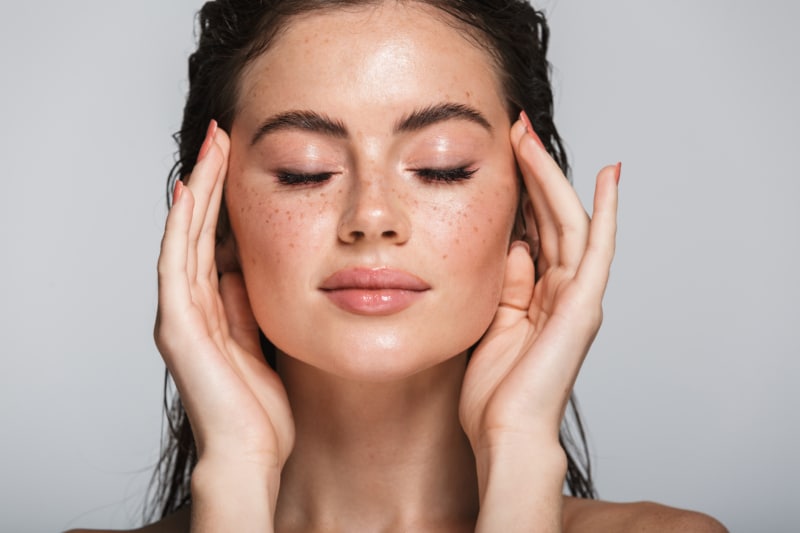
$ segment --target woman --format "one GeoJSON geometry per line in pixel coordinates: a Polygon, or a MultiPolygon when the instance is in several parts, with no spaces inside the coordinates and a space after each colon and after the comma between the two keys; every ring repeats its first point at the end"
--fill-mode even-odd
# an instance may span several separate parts
{"type": "Polygon", "coordinates": [[[253,1],[211,1],[202,9],[200,46],[190,61],[190,91],[180,137],[180,161],[159,264],[159,311],[154,336],[180,394],[175,432],[189,447],[175,441],[164,458],[163,519],[145,531],[560,531],[724,531],[709,517],[650,504],[621,505],[561,496],[565,474],[574,495],[593,497],[591,479],[560,443],[559,430],[577,373],[600,324],[602,299],[613,254],[619,163],[598,173],[593,219],[589,220],[564,175],[568,166],[554,125],[546,59],[547,29],[542,16],[523,2],[253,1]]]}

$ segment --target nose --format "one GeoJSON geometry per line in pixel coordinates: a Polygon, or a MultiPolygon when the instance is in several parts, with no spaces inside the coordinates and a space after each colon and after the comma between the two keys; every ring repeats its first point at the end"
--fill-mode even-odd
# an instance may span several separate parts
{"type": "Polygon", "coordinates": [[[410,223],[404,201],[397,191],[380,178],[365,180],[356,180],[348,192],[348,198],[338,226],[338,237],[340,241],[349,244],[361,242],[384,242],[392,244],[404,244],[410,236],[410,223]]]}

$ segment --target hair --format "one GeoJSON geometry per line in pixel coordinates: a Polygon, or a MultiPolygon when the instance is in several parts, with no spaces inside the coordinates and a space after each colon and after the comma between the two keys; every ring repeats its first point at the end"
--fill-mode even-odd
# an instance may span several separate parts
{"type": "MultiPolygon", "coordinates": [[[[180,131],[173,136],[178,146],[177,160],[168,178],[167,199],[170,204],[174,181],[187,179],[192,171],[209,122],[215,118],[220,127],[229,131],[235,117],[239,82],[246,67],[270,46],[285,28],[292,17],[315,11],[375,5],[389,0],[216,0],[207,2],[198,13],[199,36],[197,49],[189,58],[189,88],[180,131]]],[[[506,98],[509,116],[513,122],[520,111],[525,110],[544,146],[565,173],[570,174],[564,146],[553,121],[553,99],[550,78],[550,66],[546,58],[549,38],[549,29],[544,15],[524,0],[405,0],[435,7],[446,15],[443,20],[450,22],[490,55],[506,98]]],[[[198,456],[189,420],[167,372],[164,383],[164,405],[166,422],[161,453],[150,486],[150,498],[144,510],[148,518],[164,517],[191,502],[190,477],[198,456]]],[[[562,423],[559,441],[567,456],[566,486],[573,496],[596,498],[587,441],[575,398],[571,395],[567,415],[562,423]]],[[[223,202],[217,232],[218,244],[230,238],[230,228],[223,202]]],[[[274,366],[274,346],[261,334],[264,357],[274,366]]],[[[518,228],[521,220],[518,212],[518,228]]]]}

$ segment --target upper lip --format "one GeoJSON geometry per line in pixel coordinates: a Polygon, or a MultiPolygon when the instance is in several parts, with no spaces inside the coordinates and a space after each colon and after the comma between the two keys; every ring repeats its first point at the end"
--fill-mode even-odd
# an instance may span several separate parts
{"type": "Polygon", "coordinates": [[[339,270],[324,280],[319,289],[332,290],[357,289],[373,290],[390,289],[399,290],[422,291],[430,289],[430,285],[418,277],[403,270],[387,267],[370,268],[360,267],[339,270]]]}

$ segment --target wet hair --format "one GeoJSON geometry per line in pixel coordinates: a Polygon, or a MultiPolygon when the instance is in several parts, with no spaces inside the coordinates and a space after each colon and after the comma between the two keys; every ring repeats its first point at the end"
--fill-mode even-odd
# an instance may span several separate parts
{"type": "MultiPolygon", "coordinates": [[[[229,131],[236,115],[239,83],[246,67],[270,46],[286,27],[291,18],[309,12],[376,5],[388,0],[216,0],[207,2],[198,13],[199,36],[197,50],[189,57],[189,88],[180,131],[174,136],[178,146],[177,160],[169,176],[167,188],[168,202],[175,180],[188,178],[192,171],[209,122],[216,118],[221,128],[229,131]]],[[[506,98],[506,105],[511,122],[524,109],[547,150],[568,176],[569,168],[565,150],[553,121],[553,101],[547,52],[549,31],[544,14],[536,10],[526,0],[404,0],[410,3],[430,5],[444,14],[443,21],[450,23],[489,54],[506,98]]],[[[161,453],[150,487],[150,498],[145,510],[148,519],[166,516],[190,503],[190,477],[198,457],[188,417],[167,373],[164,384],[164,403],[166,422],[161,453]]],[[[567,456],[566,488],[574,496],[596,498],[584,428],[573,395],[558,439],[567,456]]],[[[231,235],[223,203],[217,233],[218,242],[224,242],[231,235]]],[[[262,347],[266,358],[274,367],[274,346],[262,335],[262,347]]]]}

